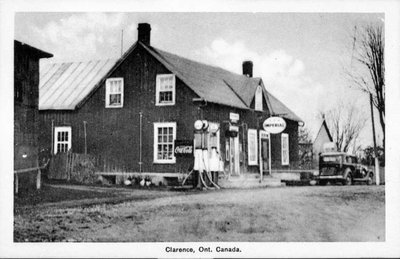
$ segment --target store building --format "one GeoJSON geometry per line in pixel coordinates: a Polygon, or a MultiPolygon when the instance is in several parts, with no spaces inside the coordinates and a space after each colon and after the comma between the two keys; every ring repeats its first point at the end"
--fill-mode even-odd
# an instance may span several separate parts
{"type": "Polygon", "coordinates": [[[150,44],[151,28],[149,24],[138,24],[138,41],[127,50],[121,58],[113,60],[51,64],[41,70],[39,107],[41,115],[41,145],[53,153],[64,152],[70,149],[74,152],[113,157],[131,172],[174,173],[187,172],[193,165],[193,153],[182,145],[177,148],[176,144],[190,143],[194,140],[194,122],[199,119],[208,121],[208,143],[216,143],[226,172],[232,175],[268,173],[269,163],[273,169],[290,169],[297,168],[298,160],[298,126],[302,120],[282,103],[268,92],[261,78],[253,77],[253,64],[249,61],[243,62],[243,74],[236,74],[217,67],[196,62],[155,48],[150,44]],[[282,133],[270,135],[262,130],[263,121],[270,116],[278,116],[284,119],[287,126],[282,133]]]}

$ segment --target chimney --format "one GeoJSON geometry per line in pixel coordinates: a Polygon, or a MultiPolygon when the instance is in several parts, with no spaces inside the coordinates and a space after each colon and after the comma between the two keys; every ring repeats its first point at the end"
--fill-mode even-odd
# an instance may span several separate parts
{"type": "Polygon", "coordinates": [[[139,41],[146,45],[150,45],[150,34],[151,28],[150,24],[146,23],[139,23],[138,26],[138,41],[139,41]]]}
{"type": "Polygon", "coordinates": [[[253,62],[251,61],[245,61],[242,63],[242,67],[243,75],[245,75],[249,77],[252,77],[253,75],[253,62]]]}

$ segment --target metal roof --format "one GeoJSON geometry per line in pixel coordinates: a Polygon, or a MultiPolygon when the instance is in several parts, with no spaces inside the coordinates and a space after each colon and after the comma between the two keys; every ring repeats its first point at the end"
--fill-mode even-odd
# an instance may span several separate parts
{"type": "Polygon", "coordinates": [[[107,74],[117,61],[117,59],[108,59],[106,60],[100,60],[84,62],[54,63],[44,64],[40,69],[39,98],[39,110],[71,110],[75,109],[77,104],[86,97],[103,77],[107,74]]]}

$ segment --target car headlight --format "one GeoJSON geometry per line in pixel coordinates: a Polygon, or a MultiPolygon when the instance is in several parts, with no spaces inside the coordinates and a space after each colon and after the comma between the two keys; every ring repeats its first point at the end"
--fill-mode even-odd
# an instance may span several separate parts
{"type": "Polygon", "coordinates": [[[313,174],[314,176],[318,176],[319,175],[319,171],[314,171],[313,174]]]}

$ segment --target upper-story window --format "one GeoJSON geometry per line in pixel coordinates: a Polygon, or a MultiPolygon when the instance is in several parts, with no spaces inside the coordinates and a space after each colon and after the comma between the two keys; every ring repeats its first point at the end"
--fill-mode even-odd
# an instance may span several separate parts
{"type": "Polygon", "coordinates": [[[105,95],[106,101],[106,108],[119,108],[123,107],[124,87],[124,82],[123,78],[108,78],[106,81],[106,97],[105,95]]]}
{"type": "Polygon", "coordinates": [[[160,75],[157,75],[156,82],[156,104],[157,106],[170,105],[174,105],[175,103],[175,75],[171,74],[164,74],[160,75]]]}
{"type": "Polygon", "coordinates": [[[263,104],[262,99],[263,101],[262,95],[263,95],[261,86],[258,86],[256,90],[255,99],[255,110],[260,111],[264,110],[263,109],[263,104]]]}

